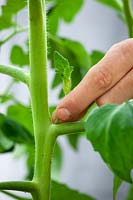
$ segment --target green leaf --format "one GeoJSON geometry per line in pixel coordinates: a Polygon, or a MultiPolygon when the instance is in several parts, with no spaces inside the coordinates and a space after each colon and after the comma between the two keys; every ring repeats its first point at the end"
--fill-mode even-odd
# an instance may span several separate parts
{"type": "Polygon", "coordinates": [[[27,106],[20,104],[16,104],[14,105],[10,105],[7,110],[7,115],[14,120],[22,125],[33,135],[33,124],[32,115],[31,108],[28,106],[27,106]]]}
{"type": "Polygon", "coordinates": [[[122,183],[122,181],[119,177],[115,176],[114,178],[113,191],[113,200],[116,200],[117,193],[122,183]]]}
{"type": "Polygon", "coordinates": [[[10,141],[4,134],[0,129],[0,153],[4,153],[12,151],[14,148],[14,142],[10,141]]]}
{"type": "Polygon", "coordinates": [[[131,176],[130,174],[133,167],[133,142],[132,144],[133,138],[133,101],[129,101],[129,102],[124,103],[121,105],[106,105],[102,107],[94,109],[89,115],[87,120],[85,123],[85,128],[87,133],[87,137],[91,142],[95,150],[99,152],[106,163],[108,164],[115,174],[123,180],[130,182],[132,182],[131,176]]]}
{"type": "Polygon", "coordinates": [[[4,95],[0,95],[0,103],[6,103],[8,101],[12,100],[13,96],[10,94],[2,94],[4,95]]]}
{"type": "Polygon", "coordinates": [[[98,2],[110,7],[118,11],[122,11],[123,9],[123,5],[122,0],[110,0],[112,1],[106,0],[95,0],[98,2]]]}
{"type": "Polygon", "coordinates": [[[91,66],[95,65],[96,64],[104,57],[105,53],[104,53],[100,51],[95,50],[93,51],[92,52],[90,56],[91,56],[91,66]]]}
{"type": "Polygon", "coordinates": [[[133,185],[131,185],[130,188],[128,196],[126,199],[127,200],[133,200],[133,185]]]}
{"type": "Polygon", "coordinates": [[[53,105],[49,107],[49,110],[51,117],[53,113],[56,108],[56,107],[57,106],[53,105]]]}
{"type": "Polygon", "coordinates": [[[77,0],[73,1],[69,0],[56,0],[55,5],[51,7],[48,13],[48,22],[49,32],[53,33],[51,34],[56,34],[58,30],[58,26],[61,20],[63,20],[68,23],[72,21],[76,14],[78,13],[82,6],[84,1],[82,0],[77,0]]]}
{"type": "Polygon", "coordinates": [[[77,151],[78,149],[78,145],[80,134],[71,134],[67,136],[69,143],[74,150],[77,151]]]}
{"type": "Polygon", "coordinates": [[[71,76],[73,69],[72,65],[71,67],[67,59],[63,57],[60,53],[56,52],[55,51],[54,62],[56,70],[56,71],[60,76],[63,82],[64,86],[64,93],[66,94],[70,92],[71,88],[71,76]]]}
{"type": "Polygon", "coordinates": [[[59,180],[61,168],[62,166],[62,151],[60,146],[59,143],[56,143],[54,150],[54,152],[52,164],[52,178],[55,180],[59,180]]]}
{"type": "Polygon", "coordinates": [[[50,46],[49,57],[53,65],[53,60],[55,50],[56,51],[60,52],[63,56],[67,58],[72,66],[74,66],[78,67],[82,69],[86,69],[88,71],[91,65],[91,58],[84,46],[80,43],[81,42],[71,40],[66,38],[60,38],[56,36],[49,34],[49,42],[50,46]]]}
{"type": "Polygon", "coordinates": [[[67,199],[72,200],[93,200],[95,199],[87,195],[79,193],[78,191],[68,188],[66,185],[58,183],[54,181],[52,183],[52,195],[51,199],[54,200],[69,200],[67,199]]]}
{"type": "Polygon", "coordinates": [[[56,88],[56,87],[62,83],[62,81],[59,74],[57,73],[56,72],[52,82],[52,89],[56,88]]]}
{"type": "Polygon", "coordinates": [[[16,22],[14,20],[14,16],[22,9],[27,5],[27,2],[24,0],[6,0],[6,4],[1,7],[2,11],[2,13],[0,17],[0,30],[6,29],[16,25],[16,22]]]}
{"type": "Polygon", "coordinates": [[[64,49],[67,49],[69,55],[70,53],[71,55],[71,60],[75,60],[76,59],[77,61],[77,65],[81,66],[81,70],[82,68],[86,68],[88,70],[90,68],[91,64],[91,60],[90,56],[85,48],[80,42],[71,40],[70,39],[62,38],[63,46],[64,44],[64,49]]]}
{"type": "Polygon", "coordinates": [[[13,64],[17,65],[21,67],[29,65],[29,57],[28,53],[24,52],[24,51],[20,46],[16,45],[14,45],[11,50],[10,59],[12,63],[13,64]]]}
{"type": "Polygon", "coordinates": [[[59,75],[60,73],[61,78],[64,79],[68,79],[66,78],[71,77],[71,72],[72,74],[73,69],[70,65],[67,59],[63,57],[60,53],[56,51],[55,54],[55,58],[54,56],[55,60],[54,58],[56,71],[59,75]]]}
{"type": "Polygon", "coordinates": [[[5,136],[6,137],[10,140],[14,142],[14,143],[23,144],[34,145],[34,139],[31,135],[27,129],[26,129],[21,125],[15,121],[8,117],[2,114],[0,114],[0,129],[5,136]]]}

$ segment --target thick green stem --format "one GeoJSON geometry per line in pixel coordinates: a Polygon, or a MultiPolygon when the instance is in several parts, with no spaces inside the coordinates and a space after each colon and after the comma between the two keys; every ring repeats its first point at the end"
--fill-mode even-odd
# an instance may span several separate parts
{"type": "Polygon", "coordinates": [[[43,150],[40,148],[42,151],[42,153],[40,152],[42,155],[43,159],[41,165],[42,163],[42,169],[43,173],[38,177],[34,177],[37,178],[38,185],[39,189],[38,195],[34,196],[33,197],[34,200],[50,200],[51,192],[51,165],[53,152],[56,139],[55,135],[51,133],[54,131],[50,128],[48,133],[45,139],[44,146],[43,144],[44,149],[43,150]]]}
{"type": "Polygon", "coordinates": [[[0,73],[2,73],[6,75],[8,75],[27,84],[28,86],[29,82],[29,75],[25,72],[23,72],[25,71],[17,67],[4,65],[1,64],[0,67],[0,73]]]}
{"type": "Polygon", "coordinates": [[[123,0],[124,10],[127,24],[128,28],[129,36],[131,39],[133,36],[133,18],[130,2],[130,0],[123,0]]]}
{"type": "Polygon", "coordinates": [[[35,174],[34,180],[36,181],[38,186],[38,190],[33,193],[32,194],[33,200],[50,200],[51,190],[51,169],[52,157],[54,149],[54,147],[56,140],[56,135],[54,134],[53,133],[54,130],[53,127],[50,127],[48,133],[49,134],[46,134],[45,140],[43,146],[43,150],[42,147],[39,148],[40,150],[41,159],[40,164],[41,164],[39,171],[37,167],[36,171],[37,169],[37,174],[35,174]],[[38,170],[40,173],[40,169],[41,169],[42,174],[38,174],[38,170]]]}
{"type": "Polygon", "coordinates": [[[30,48],[30,82],[31,100],[33,116],[34,129],[35,139],[35,166],[34,181],[36,181],[38,185],[38,194],[34,193],[33,198],[35,200],[50,200],[50,182],[51,160],[53,149],[54,143],[55,141],[50,138],[49,135],[50,121],[49,116],[48,105],[47,82],[47,43],[46,20],[46,15],[45,6],[42,0],[29,0],[29,22],[30,36],[29,40],[30,48]]]}

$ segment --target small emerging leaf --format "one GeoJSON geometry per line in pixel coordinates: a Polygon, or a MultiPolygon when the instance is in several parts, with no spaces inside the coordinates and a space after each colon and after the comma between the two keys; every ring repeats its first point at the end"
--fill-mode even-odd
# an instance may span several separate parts
{"type": "MultiPolygon", "coordinates": [[[[71,81],[72,89],[80,82],[86,73],[87,73],[91,66],[91,57],[85,48],[80,42],[68,39],[69,38],[61,38],[54,35],[49,34],[48,36],[49,41],[48,42],[50,46],[48,54],[49,58],[51,62],[51,67],[54,67],[54,52],[57,51],[64,57],[68,59],[71,66],[74,66],[74,69],[72,75],[71,81]]],[[[56,72],[52,82],[52,88],[54,88],[61,84],[62,82],[60,76],[56,72]]],[[[62,90],[59,93],[59,98],[62,98],[64,95],[64,91],[63,93],[62,90]]]]}
{"type": "Polygon", "coordinates": [[[73,69],[72,65],[71,67],[67,59],[63,57],[60,53],[56,51],[54,57],[54,62],[56,70],[56,71],[60,76],[63,82],[64,88],[64,93],[67,94],[70,92],[71,88],[71,76],[73,69]]]}

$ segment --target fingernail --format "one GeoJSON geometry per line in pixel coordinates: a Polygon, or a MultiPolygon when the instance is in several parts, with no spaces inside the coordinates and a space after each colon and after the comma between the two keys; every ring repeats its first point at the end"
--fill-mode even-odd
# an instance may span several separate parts
{"type": "Polygon", "coordinates": [[[69,110],[65,108],[59,108],[61,109],[57,110],[57,116],[59,120],[66,121],[69,119],[70,119],[71,114],[69,110]]]}

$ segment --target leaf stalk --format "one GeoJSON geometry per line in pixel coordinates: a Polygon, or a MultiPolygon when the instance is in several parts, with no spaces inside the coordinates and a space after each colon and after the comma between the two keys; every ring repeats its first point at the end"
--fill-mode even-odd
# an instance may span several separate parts
{"type": "Polygon", "coordinates": [[[22,81],[22,82],[27,84],[28,86],[29,84],[29,77],[28,73],[27,73],[23,70],[17,67],[13,66],[6,65],[0,64],[0,73],[2,73],[6,75],[8,75],[12,77],[17,79],[18,80],[22,81]]]}

